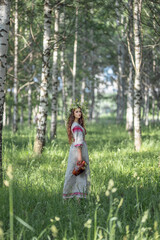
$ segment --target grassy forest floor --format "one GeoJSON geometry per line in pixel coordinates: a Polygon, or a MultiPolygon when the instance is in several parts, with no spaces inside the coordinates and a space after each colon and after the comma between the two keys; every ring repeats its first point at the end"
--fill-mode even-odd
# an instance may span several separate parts
{"type": "MultiPolygon", "coordinates": [[[[10,198],[13,191],[14,227],[14,235],[16,240],[58,239],[61,240],[85,240],[121,239],[125,240],[132,239],[160,239],[160,169],[158,165],[160,153],[160,126],[156,125],[148,127],[142,127],[142,138],[143,144],[140,152],[135,152],[133,142],[128,136],[125,130],[125,126],[118,126],[111,121],[104,119],[98,123],[88,124],[87,129],[86,141],[88,146],[91,174],[91,191],[87,199],[78,204],[76,200],[71,199],[67,202],[63,202],[62,197],[63,186],[69,150],[66,131],[63,125],[58,124],[57,139],[51,142],[49,140],[49,132],[47,143],[42,156],[38,157],[33,155],[33,145],[35,133],[35,129],[23,126],[14,136],[9,128],[4,128],[3,135],[3,156],[5,175],[5,179],[7,179],[6,172],[8,165],[12,163],[13,171],[13,185],[10,184],[10,198]]],[[[9,206],[11,206],[11,200],[9,204],[9,187],[4,186],[0,191],[0,226],[3,230],[4,234],[4,239],[10,239],[9,234],[10,229],[9,222],[9,206]]]]}

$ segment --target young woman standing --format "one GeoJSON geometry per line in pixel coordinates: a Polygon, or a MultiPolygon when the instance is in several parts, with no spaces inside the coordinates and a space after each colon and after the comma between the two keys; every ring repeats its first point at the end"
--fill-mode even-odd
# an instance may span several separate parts
{"type": "Polygon", "coordinates": [[[67,130],[69,142],[71,144],[69,153],[67,169],[66,171],[63,192],[63,199],[71,198],[75,197],[78,199],[82,198],[86,198],[87,195],[89,190],[90,182],[90,173],[89,162],[88,151],[87,146],[85,140],[86,130],[84,124],[84,120],[83,116],[82,109],[80,106],[76,106],[76,108],[72,108],[71,107],[69,116],[67,120],[67,130]],[[83,172],[77,176],[73,175],[72,171],[76,165],[77,161],[81,162],[84,161],[88,164],[87,165],[84,172],[83,172]]]}

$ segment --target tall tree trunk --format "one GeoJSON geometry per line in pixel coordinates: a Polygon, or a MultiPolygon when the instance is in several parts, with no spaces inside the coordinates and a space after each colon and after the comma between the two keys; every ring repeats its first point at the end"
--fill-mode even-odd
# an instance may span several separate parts
{"type": "Polygon", "coordinates": [[[91,102],[89,116],[89,117],[90,122],[93,118],[94,107],[95,101],[95,89],[94,85],[95,85],[94,75],[92,76],[93,78],[91,82],[91,102]]]}
{"type": "Polygon", "coordinates": [[[129,75],[127,80],[128,85],[127,94],[127,102],[126,119],[126,129],[131,137],[133,135],[133,131],[134,125],[133,126],[134,120],[134,90],[133,69],[132,56],[133,58],[133,1],[131,0],[128,1],[129,7],[129,16],[128,33],[128,43],[129,61],[129,75]]]}
{"type": "MultiPolygon", "coordinates": [[[[81,103],[84,103],[85,99],[85,95],[86,81],[86,73],[87,59],[87,55],[88,54],[84,53],[83,58],[83,74],[81,88],[81,103]]],[[[84,38],[84,47],[86,47],[86,43],[85,45],[86,41],[86,36],[84,38]]],[[[88,35],[87,34],[86,29],[85,31],[85,35],[88,35]]]]}
{"type": "Polygon", "coordinates": [[[155,120],[155,95],[153,94],[155,94],[153,90],[152,92],[152,121],[154,124],[155,120]]]}
{"type": "Polygon", "coordinates": [[[18,128],[17,124],[18,114],[18,80],[17,76],[18,72],[18,0],[15,0],[15,15],[14,32],[14,85],[13,89],[14,100],[13,117],[13,132],[16,132],[18,128]]]}
{"type": "Polygon", "coordinates": [[[77,53],[78,37],[78,3],[76,3],[76,13],[75,28],[75,33],[74,48],[73,63],[73,77],[72,88],[72,92],[73,96],[72,101],[75,101],[75,93],[76,89],[75,91],[76,74],[77,58],[77,53]]]}
{"type": "Polygon", "coordinates": [[[146,82],[144,96],[144,102],[145,116],[145,126],[148,126],[149,124],[149,89],[148,84],[149,86],[149,81],[148,77],[146,77],[146,81],[144,82],[146,82]]]}
{"type": "MultiPolygon", "coordinates": [[[[117,51],[118,53],[118,79],[117,84],[118,88],[117,97],[117,124],[122,123],[123,119],[124,111],[124,46],[123,42],[124,38],[124,34],[123,27],[119,35],[119,42],[117,51]]],[[[120,14],[119,10],[120,6],[118,1],[116,1],[116,5],[117,21],[117,27],[122,26],[124,23],[124,16],[120,14]]]]}
{"type": "Polygon", "coordinates": [[[126,129],[131,137],[132,136],[133,136],[134,120],[134,115],[133,117],[134,111],[134,92],[133,85],[134,87],[133,74],[133,67],[131,61],[129,63],[129,71],[128,82],[127,99],[127,103],[126,120],[126,129]]]}
{"type": "Polygon", "coordinates": [[[6,119],[7,121],[7,108],[6,101],[4,101],[4,105],[3,116],[3,126],[6,126],[7,122],[6,119]]]}
{"type": "Polygon", "coordinates": [[[117,102],[117,123],[122,123],[123,119],[123,115],[124,111],[123,106],[124,108],[123,95],[123,83],[124,61],[124,46],[121,44],[119,44],[118,47],[118,85],[117,102]]]}
{"type": "Polygon", "coordinates": [[[63,119],[63,115],[66,115],[67,109],[67,95],[66,86],[65,69],[65,40],[66,36],[65,29],[65,6],[63,6],[63,12],[61,13],[60,20],[60,25],[62,29],[63,33],[63,41],[61,47],[60,55],[61,59],[61,64],[60,71],[62,82],[62,121],[63,119]]]}
{"type": "Polygon", "coordinates": [[[31,84],[29,84],[28,87],[28,121],[29,127],[31,125],[32,117],[32,91],[31,84]]]}
{"type": "Polygon", "coordinates": [[[23,105],[21,105],[21,109],[20,118],[20,124],[23,125],[24,119],[23,109],[23,105]]]}
{"type": "Polygon", "coordinates": [[[2,137],[3,119],[3,113],[4,95],[4,86],[6,78],[6,70],[7,60],[8,42],[9,31],[10,5],[10,1],[8,0],[2,0],[4,1],[0,1],[0,16],[1,14],[0,21],[0,83],[1,81],[0,88],[0,185],[2,185],[3,181],[2,161],[2,137]]]}
{"type": "Polygon", "coordinates": [[[39,110],[37,118],[37,133],[36,138],[34,144],[34,152],[37,154],[41,154],[45,141],[46,126],[48,109],[48,91],[49,71],[49,63],[51,47],[50,45],[51,35],[51,7],[50,2],[49,0],[45,0],[44,5],[44,25],[43,44],[43,50],[42,69],[41,79],[40,92],[40,99],[39,110]]]}
{"type": "Polygon", "coordinates": [[[51,114],[51,130],[50,135],[51,139],[54,139],[56,135],[57,121],[57,103],[58,83],[58,39],[59,21],[59,10],[56,6],[55,8],[55,16],[54,33],[54,43],[53,60],[52,77],[52,97],[51,114]]]}
{"type": "Polygon", "coordinates": [[[141,13],[142,1],[138,0],[134,0],[134,35],[135,55],[135,74],[134,93],[134,143],[136,151],[139,151],[141,147],[141,72],[142,54],[142,50],[141,45],[142,47],[141,38],[141,28],[140,23],[141,25],[141,13]]]}

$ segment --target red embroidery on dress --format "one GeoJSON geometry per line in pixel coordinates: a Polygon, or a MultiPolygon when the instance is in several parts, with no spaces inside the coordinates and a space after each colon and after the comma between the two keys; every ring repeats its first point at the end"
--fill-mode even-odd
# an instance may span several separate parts
{"type": "Polygon", "coordinates": [[[74,127],[72,131],[75,132],[75,131],[79,131],[83,132],[83,130],[79,127],[74,127]]]}
{"type": "Polygon", "coordinates": [[[75,147],[82,146],[84,145],[82,144],[76,144],[75,147]]]}

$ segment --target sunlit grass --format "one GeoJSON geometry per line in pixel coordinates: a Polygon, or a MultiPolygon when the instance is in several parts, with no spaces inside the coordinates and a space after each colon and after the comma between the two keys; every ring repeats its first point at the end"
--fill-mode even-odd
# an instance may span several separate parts
{"type": "MultiPolygon", "coordinates": [[[[73,239],[77,240],[86,239],[124,239],[156,239],[158,235],[160,223],[159,210],[160,212],[160,184],[159,180],[160,174],[160,170],[158,167],[160,148],[160,126],[153,126],[142,129],[142,137],[143,143],[140,153],[135,152],[132,139],[129,138],[125,130],[125,126],[117,126],[113,123],[103,119],[101,123],[96,123],[88,124],[87,129],[86,141],[88,146],[91,172],[91,191],[86,201],[82,201],[80,205],[73,199],[68,202],[63,202],[62,197],[62,193],[69,149],[66,131],[63,125],[58,125],[57,139],[50,142],[48,133],[46,141],[46,145],[42,155],[38,157],[33,154],[33,146],[35,134],[35,127],[29,128],[24,126],[14,135],[8,128],[4,129],[3,136],[3,160],[4,172],[10,163],[13,168],[13,203],[15,216],[19,217],[22,221],[18,220],[14,218],[14,231],[15,239],[53,239],[52,235],[56,235],[55,239],[73,239]],[[108,184],[110,179],[113,179],[115,191],[111,192],[107,195],[108,184]],[[143,223],[142,218],[147,213],[145,221],[143,223]],[[55,217],[60,217],[59,221],[55,221],[55,217]],[[87,222],[91,228],[87,228],[88,225],[83,226],[87,222]],[[121,200],[123,203],[119,206],[121,200]]],[[[3,223],[4,238],[9,240],[9,196],[8,189],[5,185],[0,191],[0,219],[3,223]]],[[[7,179],[6,172],[3,177],[7,179]]]]}

